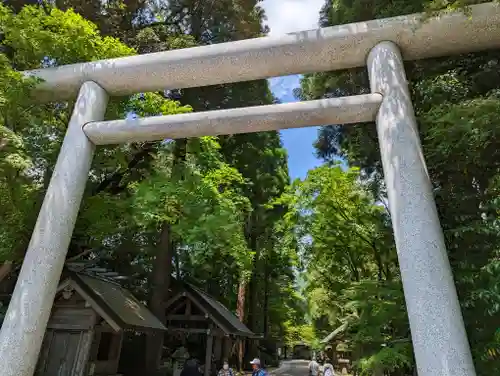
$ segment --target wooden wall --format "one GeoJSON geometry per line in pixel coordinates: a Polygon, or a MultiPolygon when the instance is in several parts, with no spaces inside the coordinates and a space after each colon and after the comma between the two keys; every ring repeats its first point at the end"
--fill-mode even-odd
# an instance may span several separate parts
{"type": "Polygon", "coordinates": [[[37,367],[36,376],[63,376],[112,375],[117,373],[123,337],[123,332],[115,332],[90,306],[84,299],[75,292],[67,289],[57,296],[52,310],[37,367]]]}

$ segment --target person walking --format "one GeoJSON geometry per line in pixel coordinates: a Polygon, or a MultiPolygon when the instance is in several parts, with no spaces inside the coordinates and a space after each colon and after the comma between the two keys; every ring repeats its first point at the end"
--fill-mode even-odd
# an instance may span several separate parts
{"type": "Polygon", "coordinates": [[[184,367],[180,374],[180,376],[202,376],[198,360],[196,358],[193,358],[186,360],[184,367]]]}
{"type": "Polygon", "coordinates": [[[229,366],[228,360],[224,359],[223,364],[223,366],[221,370],[219,370],[218,375],[219,376],[234,376],[234,372],[233,371],[229,366]]]}
{"type": "Polygon", "coordinates": [[[327,357],[324,362],[323,371],[323,376],[335,376],[335,374],[333,366],[331,363],[330,359],[327,357]]]}
{"type": "Polygon", "coordinates": [[[263,368],[261,364],[260,359],[256,358],[249,363],[252,365],[252,371],[253,369],[252,376],[267,376],[267,374],[265,370],[263,368]]]}
{"type": "Polygon", "coordinates": [[[319,372],[319,367],[320,369],[318,362],[317,363],[314,356],[311,360],[311,361],[308,366],[309,372],[309,376],[318,376],[319,372]]]}

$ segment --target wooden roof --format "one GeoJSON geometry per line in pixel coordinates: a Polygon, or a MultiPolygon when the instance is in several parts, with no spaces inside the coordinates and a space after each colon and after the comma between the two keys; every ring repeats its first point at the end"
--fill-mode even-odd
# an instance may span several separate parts
{"type": "Polygon", "coordinates": [[[152,331],[167,331],[166,327],[139,301],[127,290],[115,282],[101,277],[88,275],[83,273],[69,271],[66,275],[67,277],[60,285],[58,290],[61,291],[68,286],[74,288],[111,327],[117,331],[121,330],[152,331]]]}
{"type": "Polygon", "coordinates": [[[173,307],[175,302],[181,299],[186,298],[190,300],[221,330],[227,335],[231,335],[243,337],[249,337],[254,338],[259,337],[250,330],[246,325],[242,323],[236,315],[216,299],[200,289],[188,283],[172,280],[173,285],[171,298],[168,300],[166,308],[167,313],[170,307],[173,307]]]}

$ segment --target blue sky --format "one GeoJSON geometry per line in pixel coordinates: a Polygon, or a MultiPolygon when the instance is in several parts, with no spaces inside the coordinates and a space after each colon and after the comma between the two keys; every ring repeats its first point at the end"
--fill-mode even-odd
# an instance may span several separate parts
{"type": "MultiPolygon", "coordinates": [[[[305,178],[308,170],[320,165],[322,162],[315,157],[314,152],[313,144],[317,137],[318,127],[309,127],[307,128],[300,128],[284,130],[280,132],[284,146],[288,152],[288,162],[290,175],[292,179],[299,178],[305,178]]],[[[298,100],[293,95],[293,89],[299,86],[300,82],[300,76],[289,76],[270,79],[270,85],[271,89],[276,96],[283,102],[293,102],[298,100]]]]}
{"type": "MultiPolygon", "coordinates": [[[[318,27],[319,12],[325,0],[264,0],[262,4],[267,16],[267,23],[270,28],[270,35],[280,35],[291,32],[314,29],[318,27]]],[[[307,175],[307,171],[321,164],[321,161],[315,158],[313,144],[317,137],[318,127],[311,127],[305,128],[285,130],[281,131],[282,139],[284,146],[288,152],[290,174],[292,179],[299,178],[303,178],[307,175]]],[[[293,89],[300,86],[300,75],[274,78],[270,80],[270,86],[275,96],[279,98],[282,102],[292,102],[297,100],[293,95],[293,89]]]]}

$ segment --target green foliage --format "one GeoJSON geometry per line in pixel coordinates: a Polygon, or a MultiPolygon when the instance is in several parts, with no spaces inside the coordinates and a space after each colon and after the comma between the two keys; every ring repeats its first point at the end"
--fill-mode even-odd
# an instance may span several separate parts
{"type": "MultiPolygon", "coordinates": [[[[329,162],[340,155],[346,157],[352,168],[345,170],[332,163],[311,171],[306,180],[289,184],[286,155],[277,132],[104,147],[98,149],[69,253],[73,255],[89,248],[102,247],[112,268],[132,277],[136,292],[144,297],[149,293],[147,281],[158,246],[158,231],[165,222],[172,226],[178,275],[200,285],[234,310],[239,283],[248,281],[246,316],[250,328],[271,338],[282,338],[290,345],[304,342],[316,348],[320,338],[337,328],[356,356],[355,366],[363,376],[375,373],[402,374],[413,367],[409,330],[388,213],[374,125],[324,127],[317,143],[319,154],[329,162]],[[306,286],[299,294],[297,272],[301,272],[306,286]],[[184,145],[184,155],[176,154],[184,145]]],[[[56,6],[23,6],[23,2],[10,0],[0,6],[0,194],[2,198],[0,229],[0,261],[22,259],[69,119],[72,103],[36,104],[30,93],[37,80],[23,77],[19,71],[106,58],[189,47],[264,35],[263,14],[256,1],[199,2],[188,0],[150,2],[55,1],[56,6]],[[155,15],[157,22],[149,23],[145,15],[155,15]]],[[[479,374],[498,374],[500,339],[497,327],[500,308],[499,218],[500,162],[496,122],[500,114],[498,52],[491,52],[408,64],[408,71],[423,143],[473,351],[479,374]]],[[[197,111],[273,103],[274,99],[265,80],[172,91],[165,95],[151,92],[111,101],[107,117],[171,115],[197,111]]],[[[425,11],[429,14],[462,8],[477,1],[327,1],[320,20],[324,26],[425,11]]],[[[365,69],[305,75],[299,95],[307,99],[369,92],[365,69]]]]}
{"type": "Polygon", "coordinates": [[[142,94],[133,95],[128,102],[124,111],[129,111],[135,113],[137,117],[142,117],[162,115],[173,115],[177,114],[188,113],[192,111],[192,108],[188,105],[183,106],[177,101],[166,100],[161,96],[155,93],[146,93],[142,94]]]}
{"type": "Polygon", "coordinates": [[[3,5],[0,5],[0,30],[1,34],[0,49],[0,123],[0,189],[2,193],[2,225],[0,231],[0,256],[3,260],[20,258],[24,253],[40,202],[44,190],[48,184],[51,168],[54,163],[69,116],[69,107],[65,104],[53,104],[37,105],[29,92],[37,80],[25,77],[17,70],[42,67],[62,63],[70,63],[131,54],[133,50],[113,38],[100,36],[93,25],[72,11],[64,12],[54,9],[48,13],[39,7],[25,7],[16,15],[3,5]]]}
{"type": "Polygon", "coordinates": [[[373,355],[362,359],[357,364],[360,370],[360,376],[370,376],[374,374],[378,374],[391,373],[403,369],[412,367],[412,353],[410,344],[398,344],[392,347],[386,347],[373,355]]]}
{"type": "Polygon", "coordinates": [[[310,247],[310,261],[326,270],[336,269],[335,274],[329,273],[332,283],[342,283],[348,280],[358,281],[367,276],[376,274],[380,280],[384,278],[390,278],[392,274],[391,267],[386,267],[383,263],[389,263],[394,260],[394,256],[386,214],[383,205],[376,205],[374,200],[369,191],[358,183],[359,171],[354,167],[344,172],[340,166],[329,167],[325,165],[309,172],[307,179],[303,182],[297,181],[293,186],[299,196],[299,200],[296,204],[303,227],[312,238],[312,243],[310,247]],[[329,253],[331,257],[323,257],[329,253]]]}
{"type": "Polygon", "coordinates": [[[282,199],[289,201],[295,214],[286,218],[293,222],[304,246],[302,251],[307,264],[306,270],[307,282],[305,291],[315,330],[319,337],[325,337],[333,328],[348,344],[353,353],[361,355],[355,363],[363,375],[378,372],[391,372],[399,367],[411,365],[411,345],[382,347],[399,340],[409,340],[409,331],[401,284],[399,278],[388,216],[383,205],[376,202],[366,183],[361,180],[360,171],[356,168],[344,169],[337,164],[322,166],[310,171],[305,181],[295,181],[289,194],[282,199]]]}
{"type": "Polygon", "coordinates": [[[248,200],[238,192],[237,186],[245,183],[239,172],[222,161],[219,151],[220,147],[214,138],[204,137],[188,141],[186,161],[179,167],[174,166],[171,150],[173,143],[162,148],[152,165],[152,173],[146,180],[132,187],[133,193],[132,207],[136,213],[135,217],[138,224],[147,228],[166,222],[171,224],[177,239],[190,246],[190,257],[194,257],[196,265],[209,262],[215,250],[222,249],[224,253],[234,258],[241,272],[248,270],[252,255],[247,249],[243,233],[243,222],[246,214],[250,209],[248,200]]]}
{"type": "Polygon", "coordinates": [[[296,345],[301,344],[305,344],[313,348],[317,348],[318,346],[316,337],[314,332],[314,328],[310,325],[305,324],[297,326],[289,321],[284,322],[285,330],[285,341],[286,345],[292,348],[296,345]]]}
{"type": "MultiPolygon", "coordinates": [[[[429,173],[432,180],[440,217],[463,311],[464,318],[479,375],[498,373],[500,364],[494,350],[499,347],[495,332],[498,325],[498,303],[496,267],[500,242],[497,221],[498,172],[499,165],[496,122],[498,115],[498,91],[500,84],[497,66],[500,56],[496,50],[480,53],[409,63],[406,67],[429,173]]],[[[316,144],[319,155],[329,161],[340,155],[346,158],[349,165],[360,167],[361,179],[379,201],[386,202],[386,197],[376,131],[373,124],[324,127],[316,144]]],[[[424,1],[410,2],[378,1],[365,2],[327,1],[321,15],[321,24],[326,26],[424,11],[430,16],[439,11],[466,10],[466,6],[484,1],[424,1]]],[[[297,94],[308,99],[364,93],[368,92],[369,88],[366,72],[362,68],[345,71],[306,75],[297,94]]],[[[405,362],[392,366],[378,361],[380,353],[373,358],[360,357],[358,365],[362,368],[369,364],[382,364],[387,373],[397,374],[408,368],[405,362]]],[[[378,323],[365,322],[368,326],[373,325],[374,333],[378,332],[378,323]]],[[[408,337],[400,330],[395,338],[408,337]]],[[[378,297],[380,287],[371,292],[378,297]]],[[[329,310],[330,315],[335,314],[335,310],[329,310]]],[[[404,320],[398,320],[403,328],[404,320]]]]}
{"type": "Polygon", "coordinates": [[[3,19],[2,25],[3,39],[3,44],[10,47],[13,51],[11,58],[12,63],[18,69],[35,69],[44,63],[53,65],[54,63],[59,65],[115,57],[126,56],[134,53],[134,50],[119,42],[114,38],[100,36],[96,26],[72,11],[64,12],[52,7],[48,15],[42,7],[26,6],[15,16],[4,8],[0,14],[7,14],[3,19]]]}
{"type": "MultiPolygon", "coordinates": [[[[99,257],[102,264],[130,277],[130,286],[143,299],[151,293],[149,279],[155,258],[159,253],[159,232],[165,222],[171,226],[176,275],[202,287],[232,309],[236,308],[237,292],[241,280],[247,283],[247,304],[245,310],[248,325],[257,332],[279,340],[285,335],[285,320],[292,325],[305,325],[306,304],[296,292],[295,269],[299,262],[296,251],[297,244],[289,223],[281,220],[289,208],[276,201],[289,184],[286,156],[278,132],[267,133],[109,146],[97,149],[79,216],[68,252],[69,256],[99,257]],[[99,249],[88,256],[88,249],[99,249]]],[[[23,2],[11,0],[0,5],[0,190],[2,197],[0,229],[0,260],[22,261],[70,117],[73,102],[38,104],[31,94],[36,79],[23,77],[20,71],[129,55],[189,47],[262,35],[267,30],[262,26],[263,12],[254,2],[224,1],[211,4],[196,4],[190,0],[152,3],[139,1],[113,2],[60,0],[40,6],[24,6],[23,2]],[[151,23],[149,14],[155,14],[157,22],[151,23]]],[[[173,115],[195,111],[268,104],[274,101],[266,80],[198,89],[174,90],[167,93],[144,93],[125,98],[112,98],[106,117],[173,115]]]]}

